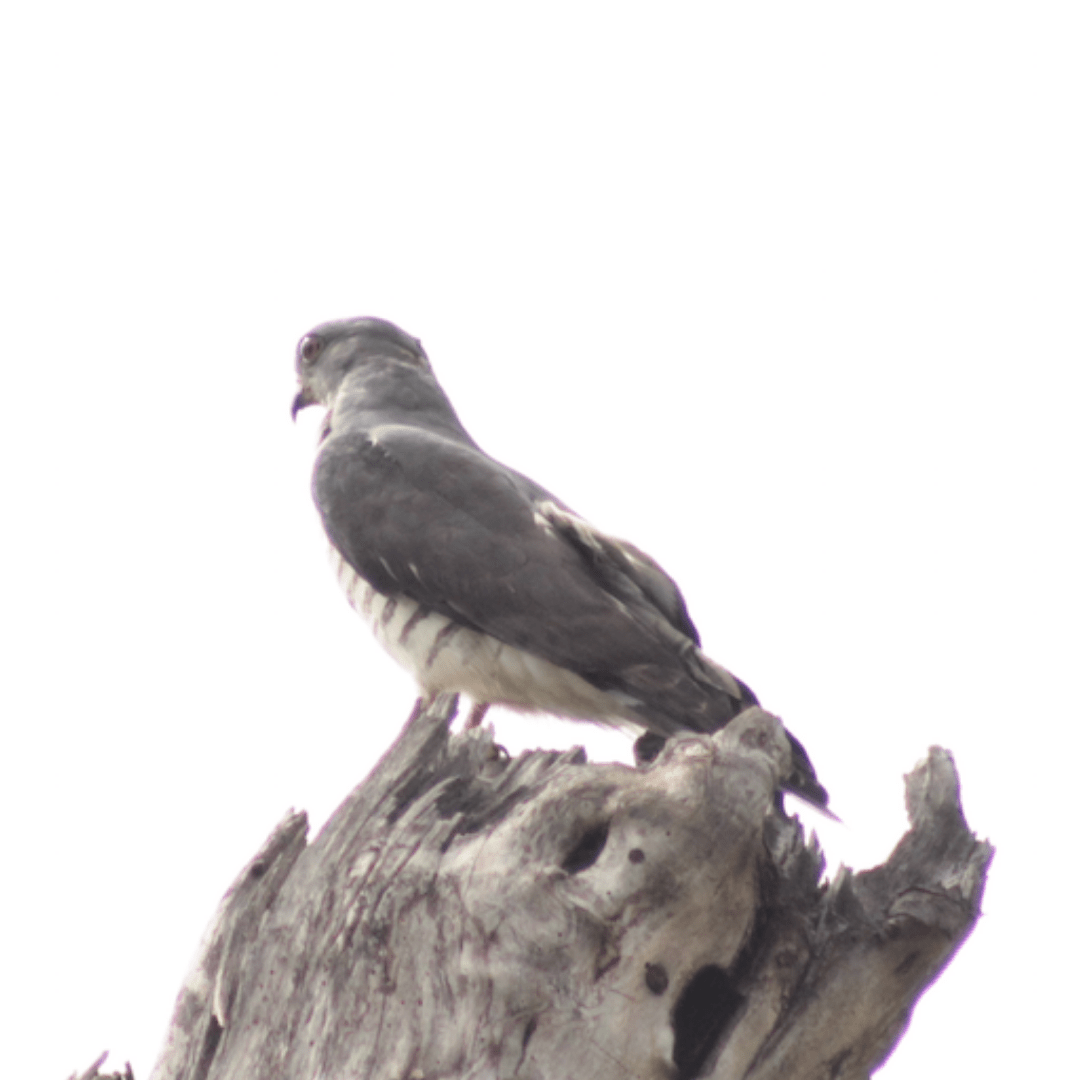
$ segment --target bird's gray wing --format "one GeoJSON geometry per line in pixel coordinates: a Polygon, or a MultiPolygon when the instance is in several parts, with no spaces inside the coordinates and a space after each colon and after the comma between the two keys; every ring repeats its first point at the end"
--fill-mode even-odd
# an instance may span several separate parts
{"type": "Polygon", "coordinates": [[[598,541],[607,554],[598,561],[583,557],[581,538],[568,540],[569,526],[551,508],[568,515],[546,491],[468,445],[407,425],[389,425],[366,431],[342,431],[325,441],[316,466],[315,495],[329,538],[356,571],[382,593],[401,593],[437,612],[582,675],[595,684],[618,683],[622,672],[667,671],[661,682],[670,682],[683,651],[693,651],[693,636],[673,623],[649,596],[664,591],[649,578],[661,572],[651,560],[635,573],[647,585],[612,589],[618,562],[629,558],[598,541]]]}
{"type": "Polygon", "coordinates": [[[607,535],[549,496],[538,503],[539,512],[566,541],[576,547],[597,578],[612,594],[628,600],[639,598],[654,607],[679,632],[700,646],[700,637],[690,617],[683,595],[674,580],[647,554],[629,542],[607,535]]]}

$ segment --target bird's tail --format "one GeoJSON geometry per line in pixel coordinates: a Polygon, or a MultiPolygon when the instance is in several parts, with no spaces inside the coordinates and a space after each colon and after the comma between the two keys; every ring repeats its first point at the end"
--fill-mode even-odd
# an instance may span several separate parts
{"type": "MultiPolygon", "coordinates": [[[[757,697],[747,684],[709,657],[689,639],[668,627],[670,641],[678,658],[676,662],[640,665],[623,671],[621,689],[626,696],[636,698],[634,712],[648,731],[635,744],[635,757],[639,764],[647,764],[658,756],[666,739],[684,730],[710,734],[723,728],[742,712],[759,704],[757,697]]],[[[791,751],[792,773],[780,783],[782,790],[794,794],[830,816],[827,791],[817,778],[815,770],[802,743],[785,728],[791,751]]]]}
{"type": "MultiPolygon", "coordinates": [[[[733,709],[736,714],[759,704],[757,697],[745,683],[696,648],[695,651],[697,682],[707,682],[715,703],[716,715],[722,719],[727,710],[733,709]],[[738,689],[733,693],[732,685],[738,689]]],[[[781,789],[802,799],[830,817],[836,817],[828,809],[829,795],[817,778],[816,772],[802,743],[785,726],[784,730],[791,748],[792,764],[791,774],[781,782],[781,789]]],[[[723,718],[717,728],[725,726],[728,720],[723,718]]]]}
{"type": "Polygon", "coordinates": [[[792,760],[792,772],[781,784],[782,790],[789,792],[804,800],[834,820],[839,820],[828,808],[829,797],[827,791],[818,780],[815,770],[803,745],[785,726],[784,730],[791,748],[792,760]]]}
{"type": "MultiPolygon", "coordinates": [[[[827,791],[817,778],[814,768],[802,743],[784,727],[784,731],[791,749],[791,773],[781,781],[777,794],[777,808],[783,810],[781,793],[786,792],[794,795],[815,807],[818,811],[835,820],[840,820],[828,808],[829,797],[827,791]]],[[[635,762],[639,768],[647,767],[660,755],[668,738],[648,730],[637,739],[634,745],[635,762]]]]}

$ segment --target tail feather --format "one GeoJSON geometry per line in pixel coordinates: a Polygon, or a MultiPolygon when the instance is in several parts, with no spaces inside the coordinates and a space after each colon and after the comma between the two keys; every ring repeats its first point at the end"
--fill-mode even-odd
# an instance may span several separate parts
{"type": "Polygon", "coordinates": [[[792,773],[781,786],[783,790],[791,793],[808,802],[821,812],[835,820],[839,820],[828,808],[829,797],[827,791],[817,779],[816,772],[803,745],[785,726],[784,730],[791,748],[792,756],[792,773]]]}
{"type": "MultiPolygon", "coordinates": [[[[814,767],[804,746],[785,726],[784,731],[791,749],[791,770],[788,776],[782,779],[778,793],[778,805],[782,810],[781,792],[790,793],[805,801],[830,818],[839,820],[828,808],[829,796],[827,791],[818,779],[814,767]]],[[[659,756],[667,740],[674,733],[667,728],[663,735],[650,725],[650,729],[636,740],[634,747],[635,760],[639,768],[649,765],[659,756]]],[[[751,692],[747,691],[752,701],[746,701],[738,712],[757,704],[751,692]]],[[[717,725],[711,730],[719,730],[726,726],[726,722],[717,725]]],[[[691,725],[683,723],[682,730],[692,730],[691,725]]]]}

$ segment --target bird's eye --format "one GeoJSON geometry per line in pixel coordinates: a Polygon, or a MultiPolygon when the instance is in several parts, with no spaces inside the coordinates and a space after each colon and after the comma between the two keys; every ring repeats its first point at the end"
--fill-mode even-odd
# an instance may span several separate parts
{"type": "Polygon", "coordinates": [[[323,347],[323,341],[318,335],[310,334],[302,339],[299,348],[300,355],[303,362],[308,365],[312,364],[316,359],[320,353],[323,347]]]}

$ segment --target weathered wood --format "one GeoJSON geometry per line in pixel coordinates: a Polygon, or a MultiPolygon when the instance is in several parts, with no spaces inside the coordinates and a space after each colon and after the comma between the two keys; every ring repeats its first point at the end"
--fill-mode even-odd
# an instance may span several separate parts
{"type": "Polygon", "coordinates": [[[96,1061],[85,1071],[79,1074],[73,1074],[68,1080],[134,1080],[132,1069],[130,1063],[126,1064],[123,1073],[116,1072],[107,1074],[100,1072],[101,1067],[109,1056],[107,1051],[102,1053],[96,1061]]]}
{"type": "Polygon", "coordinates": [[[586,763],[584,752],[531,752],[509,759],[482,729],[448,735],[449,700],[413,717],[397,742],[309,846],[302,813],[285,818],[225,896],[179,998],[168,1041],[151,1080],[224,1080],[228,1078],[576,1078],[842,1078],[867,1076],[895,1045],[922,990],[936,977],[974,925],[992,848],[971,836],[960,810],[956,774],[949,754],[936,748],[908,779],[909,831],[884,866],[856,875],[844,869],[824,888],[817,842],[775,808],[776,783],[787,768],[788,746],[776,719],[754,708],[715,736],[679,736],[648,769],[586,763]]]}

